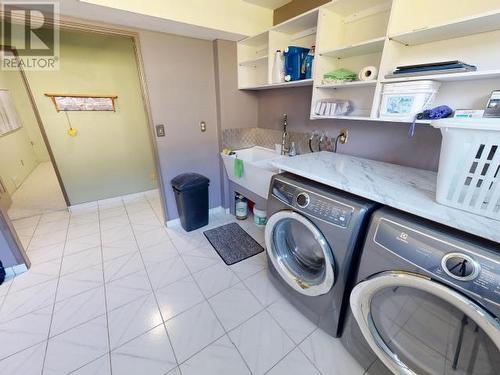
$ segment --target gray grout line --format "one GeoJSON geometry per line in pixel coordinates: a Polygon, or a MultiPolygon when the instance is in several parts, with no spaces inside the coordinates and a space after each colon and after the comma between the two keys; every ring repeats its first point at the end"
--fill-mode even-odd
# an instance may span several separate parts
{"type": "Polygon", "coordinates": [[[306,357],[309,362],[319,373],[323,375],[328,375],[323,373],[317,366],[316,363],[314,363],[304,351],[301,347],[302,342],[303,343],[319,330],[321,329],[318,327],[312,332],[303,339],[297,346],[297,347],[302,354],[306,357]]]}
{"type": "MultiPolygon", "coordinates": [[[[157,214],[156,211],[153,206],[151,202],[145,194],[145,196],[146,200],[153,211],[153,212],[160,223],[163,223],[165,219],[164,220],[164,216],[160,218],[157,214]]],[[[160,206],[162,213],[163,213],[164,208],[160,206]]],[[[153,190],[158,190],[159,195],[160,194],[159,189],[159,187],[156,189],[153,190]]],[[[162,224],[162,226],[165,226],[165,224],[162,224]]],[[[161,199],[160,197],[160,201],[161,203],[161,199]]]]}
{"type": "MultiPolygon", "coordinates": [[[[11,280],[9,280],[9,284],[7,288],[7,292],[5,294],[2,298],[0,305],[0,311],[1,313],[4,304],[9,294],[16,276],[17,275],[13,276],[11,280]]],[[[39,225],[42,215],[39,215],[36,223],[33,230],[33,234],[32,234],[28,243],[25,249],[24,249],[29,259],[28,251],[29,247],[29,246],[39,225]]],[[[16,232],[17,235],[17,231],[14,226],[14,229],[16,232]]]]}
{"type": "MultiPolygon", "coordinates": [[[[222,328],[224,332],[224,335],[218,338],[207,345],[200,350],[195,353],[184,361],[183,364],[189,360],[221,338],[221,337],[226,336],[232,344],[235,349],[238,353],[243,362],[248,369],[251,374],[253,374],[247,362],[241,353],[238,348],[232,340],[228,333],[229,333],[224,326],[217,315],[210,302],[208,298],[205,296],[193,274],[182,257],[181,258],[189,272],[191,276],[198,288],[202,296],[204,297],[204,301],[200,302],[201,303],[206,302],[222,328]]],[[[209,298],[212,298],[221,293],[234,286],[235,285],[225,288],[209,298]]],[[[228,267],[229,271],[233,273],[238,280],[237,274],[228,267]]],[[[254,316],[258,314],[258,312],[251,317],[244,322],[250,320],[254,316]]],[[[182,375],[182,371],[179,363],[179,370],[182,375]]],[[[179,251],[174,243],[174,247],[179,251]]],[[[240,279],[240,283],[244,284],[240,279]]],[[[238,327],[244,323],[243,321],[238,327]]],[[[262,311],[264,310],[260,310],[259,313],[262,311]]]]}
{"type": "MultiPolygon", "coordinates": [[[[25,249],[26,253],[27,252],[35,234],[40,224],[40,223],[42,216],[43,215],[39,215],[37,222],[34,229],[29,241],[25,249]]],[[[15,230],[15,227],[14,228],[15,230]]],[[[16,232],[17,234],[17,231],[16,232]]]]}
{"type": "Polygon", "coordinates": [[[90,362],[86,363],[83,365],[69,372],[67,375],[73,374],[78,371],[82,369],[84,367],[100,360],[106,356],[107,354],[109,357],[109,353],[106,353],[102,355],[95,359],[90,362]]]}
{"type": "MultiPolygon", "coordinates": [[[[266,305],[265,304],[264,309],[271,318],[285,334],[290,340],[291,341],[293,345],[292,349],[285,354],[278,362],[269,369],[266,373],[268,372],[282,361],[287,356],[300,345],[295,343],[295,342],[289,334],[281,325],[278,321],[268,309],[269,307],[278,301],[278,299],[266,305]]],[[[243,282],[243,283],[254,297],[258,300],[257,296],[256,296],[250,288],[243,282]]],[[[264,272],[269,272],[267,268],[264,270],[259,271],[259,272],[266,271],[264,272]]]]}
{"type": "MultiPolygon", "coordinates": [[[[172,340],[166,326],[165,321],[162,314],[159,302],[157,297],[147,269],[146,264],[144,261],[138,241],[135,232],[132,227],[132,232],[139,250],[139,252],[143,266],[146,272],[147,277],[153,293],[157,307],[161,317],[163,326],[168,339],[177,367],[179,364],[179,362],[173,346],[172,340]]],[[[127,208],[126,202],[123,202],[125,207],[125,213],[129,219],[129,223],[132,224],[127,208]]],[[[146,197],[143,198],[147,201],[146,197]]],[[[148,202],[148,206],[151,207],[149,204],[148,202]]]]}
{"type": "MultiPolygon", "coordinates": [[[[122,197],[122,206],[124,207],[129,226],[131,227],[138,250],[134,253],[139,252],[143,266],[145,271],[162,320],[160,324],[120,345],[120,347],[134,340],[138,337],[163,324],[166,333],[176,362],[178,371],[181,372],[180,365],[183,364],[204,350],[222,337],[227,336],[250,372],[251,370],[248,364],[236,345],[232,340],[229,334],[231,331],[235,330],[256,316],[264,311],[271,316],[271,317],[286,334],[294,345],[292,349],[283,356],[274,366],[269,369],[266,373],[270,371],[284,359],[294,350],[297,348],[304,354],[309,362],[321,373],[314,363],[312,363],[308,356],[304,353],[300,347],[300,345],[319,329],[317,328],[297,344],[295,342],[269,311],[268,309],[275,301],[267,305],[263,305],[248,286],[243,282],[247,279],[266,269],[265,268],[245,277],[240,276],[228,266],[228,269],[236,276],[238,281],[236,285],[239,284],[243,285],[258,301],[261,309],[250,317],[233,328],[229,330],[226,329],[217,315],[209,300],[235,286],[232,285],[218,292],[212,296],[206,297],[201,289],[199,284],[194,275],[195,274],[213,266],[213,265],[208,266],[194,272],[191,271],[179,250],[177,245],[173,242],[167,229],[158,218],[152,204],[144,194],[143,199],[147,202],[148,208],[153,214],[161,227],[164,228],[170,241],[173,245],[179,257],[188,271],[189,275],[192,279],[203,297],[202,301],[166,320],[163,319],[160,307],[156,293],[158,290],[153,287],[146,264],[142,255],[142,251],[147,251],[148,248],[141,248],[137,240],[137,236],[132,223],[127,205],[122,197]],[[224,332],[224,334],[211,342],[182,362],[180,363],[173,347],[169,332],[166,327],[166,323],[193,308],[204,303],[208,303],[208,305],[224,332]]],[[[111,351],[109,329],[108,307],[107,304],[106,285],[113,282],[128,276],[127,275],[107,283],[105,280],[104,269],[104,257],[102,247],[102,231],[100,214],[101,208],[97,202],[97,211],[99,228],[99,232],[101,240],[101,263],[103,279],[103,283],[105,298],[105,313],[107,321],[108,345],[109,350],[105,355],[109,355],[110,367],[112,366],[111,359],[111,351]]],[[[51,320],[49,328],[49,334],[47,340],[42,368],[42,372],[45,365],[45,358],[47,353],[48,343],[50,338],[50,333],[54,312],[61,275],[62,265],[65,254],[65,250],[64,248],[59,269],[59,276],[56,288],[52,310],[51,320]]],[[[70,213],[70,217],[68,221],[65,244],[65,248],[68,241],[68,236],[69,228],[71,224],[71,219],[74,213],[70,213]]],[[[83,367],[104,357],[103,355],[83,365],[83,367]]],[[[186,276],[167,284],[170,285],[189,276],[186,276]]],[[[78,295],[100,287],[99,286],[77,294],[78,295]]],[[[179,230],[179,234],[189,236],[189,233],[183,233],[179,230]]],[[[23,351],[39,344],[38,343],[22,350],[23,351]]],[[[195,250],[204,246],[197,246],[192,249],[195,250]]],[[[69,329],[54,336],[55,337],[71,329],[69,329]]],[[[41,215],[37,223],[37,227],[41,220],[41,215]]],[[[75,254],[89,249],[84,249],[73,254],[75,254]]],[[[114,258],[115,259],[129,255],[125,254],[122,256],[114,258]]],[[[129,303],[123,305],[116,308],[116,309],[124,306],[129,303]]],[[[84,269],[95,267],[95,265],[86,268],[84,269]]],[[[76,238],[80,238],[87,235],[83,235],[76,238]]],[[[34,234],[36,231],[36,226],[33,232],[34,234]]],[[[79,326],[88,322],[85,322],[78,325],[79,326]]],[[[138,273],[142,271],[138,271],[133,273],[138,273]]],[[[75,271],[80,273],[81,270],[75,271]]],[[[73,372],[78,370],[76,368],[73,372]]]]}
{"type": "Polygon", "coordinates": [[[106,321],[107,334],[108,346],[108,355],[110,370],[110,375],[113,373],[111,355],[111,346],[109,328],[109,316],[108,312],[107,293],[106,283],[104,269],[104,257],[103,250],[102,235],[102,231],[100,219],[100,207],[97,201],[97,216],[98,220],[97,221],[99,228],[100,241],[101,257],[101,265],[102,277],[104,293],[104,302],[106,321]]]}
{"type": "Polygon", "coordinates": [[[46,356],[48,351],[49,342],[54,316],[56,302],[57,298],[57,294],[59,287],[60,280],[63,262],[64,262],[64,256],[66,244],[68,239],[69,227],[71,220],[72,213],[70,213],[67,225],[67,229],[66,238],[64,244],[63,251],[59,268],[59,277],[58,277],[53,301],[52,310],[50,321],[45,349],[42,366],[41,367],[41,374],[43,374],[45,367],[46,360],[46,356]]]}

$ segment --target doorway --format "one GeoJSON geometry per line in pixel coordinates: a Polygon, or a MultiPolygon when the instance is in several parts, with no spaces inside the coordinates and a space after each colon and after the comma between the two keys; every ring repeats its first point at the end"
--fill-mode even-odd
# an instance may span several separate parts
{"type": "Polygon", "coordinates": [[[56,169],[51,159],[50,153],[44,138],[37,113],[25,84],[23,73],[19,70],[1,70],[0,75],[0,192],[3,197],[2,208],[7,211],[9,219],[16,220],[36,216],[55,211],[66,209],[67,203],[64,193],[64,188],[60,184],[57,177],[56,169]]]}
{"type": "MultiPolygon", "coordinates": [[[[60,197],[43,197],[44,204],[65,210],[66,206],[80,206],[141,193],[152,207],[156,216],[163,224],[166,220],[165,215],[163,193],[159,171],[157,153],[153,139],[153,131],[140,58],[136,45],[136,34],[109,30],[104,31],[67,26],[61,32],[61,71],[47,72],[27,71],[21,72],[25,79],[25,90],[32,100],[34,112],[39,115],[41,131],[55,168],[51,170],[52,163],[39,163],[26,181],[25,190],[22,185],[11,195],[12,207],[16,208],[14,196],[18,192],[19,200],[26,204],[29,200],[26,196],[34,197],[43,190],[54,192],[60,190],[65,204],[61,205],[60,197]],[[98,96],[108,94],[116,98],[116,111],[59,111],[48,94],[67,96],[85,94],[98,96]],[[69,134],[68,129],[76,129],[76,136],[69,134]]],[[[36,236],[36,218],[28,215],[15,215],[19,210],[10,211],[18,236],[27,248],[28,236],[36,236]]]]}

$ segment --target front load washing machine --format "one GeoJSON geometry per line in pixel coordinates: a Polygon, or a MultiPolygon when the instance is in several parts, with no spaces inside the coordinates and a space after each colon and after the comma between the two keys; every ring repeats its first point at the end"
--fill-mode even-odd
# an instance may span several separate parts
{"type": "Polygon", "coordinates": [[[265,231],[265,236],[271,279],[283,295],[307,317],[332,336],[340,336],[342,319],[348,303],[345,288],[352,270],[352,266],[360,250],[364,233],[370,214],[375,209],[375,203],[306,179],[286,173],[272,177],[267,209],[269,218],[265,231]]]}
{"type": "Polygon", "coordinates": [[[408,375],[500,375],[500,246],[395,210],[384,208],[374,214],[360,261],[359,270],[350,298],[350,307],[342,340],[349,351],[371,375],[403,374],[408,375]]]}

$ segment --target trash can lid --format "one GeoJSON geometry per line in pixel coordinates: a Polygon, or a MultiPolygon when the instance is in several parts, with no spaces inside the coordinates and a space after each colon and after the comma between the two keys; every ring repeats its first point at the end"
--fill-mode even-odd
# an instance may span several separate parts
{"type": "Polygon", "coordinates": [[[178,191],[182,191],[187,190],[201,186],[208,185],[210,181],[207,177],[196,173],[185,173],[177,176],[171,180],[172,187],[178,191]]]}

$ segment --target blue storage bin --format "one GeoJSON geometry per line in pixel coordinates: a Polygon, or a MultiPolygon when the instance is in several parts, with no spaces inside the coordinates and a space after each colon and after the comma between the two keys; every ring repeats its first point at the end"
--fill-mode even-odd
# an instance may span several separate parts
{"type": "Polygon", "coordinates": [[[307,55],[309,53],[309,49],[307,48],[293,46],[289,46],[284,52],[285,62],[285,75],[287,81],[294,81],[304,79],[306,78],[305,65],[304,63],[307,55]]]}

